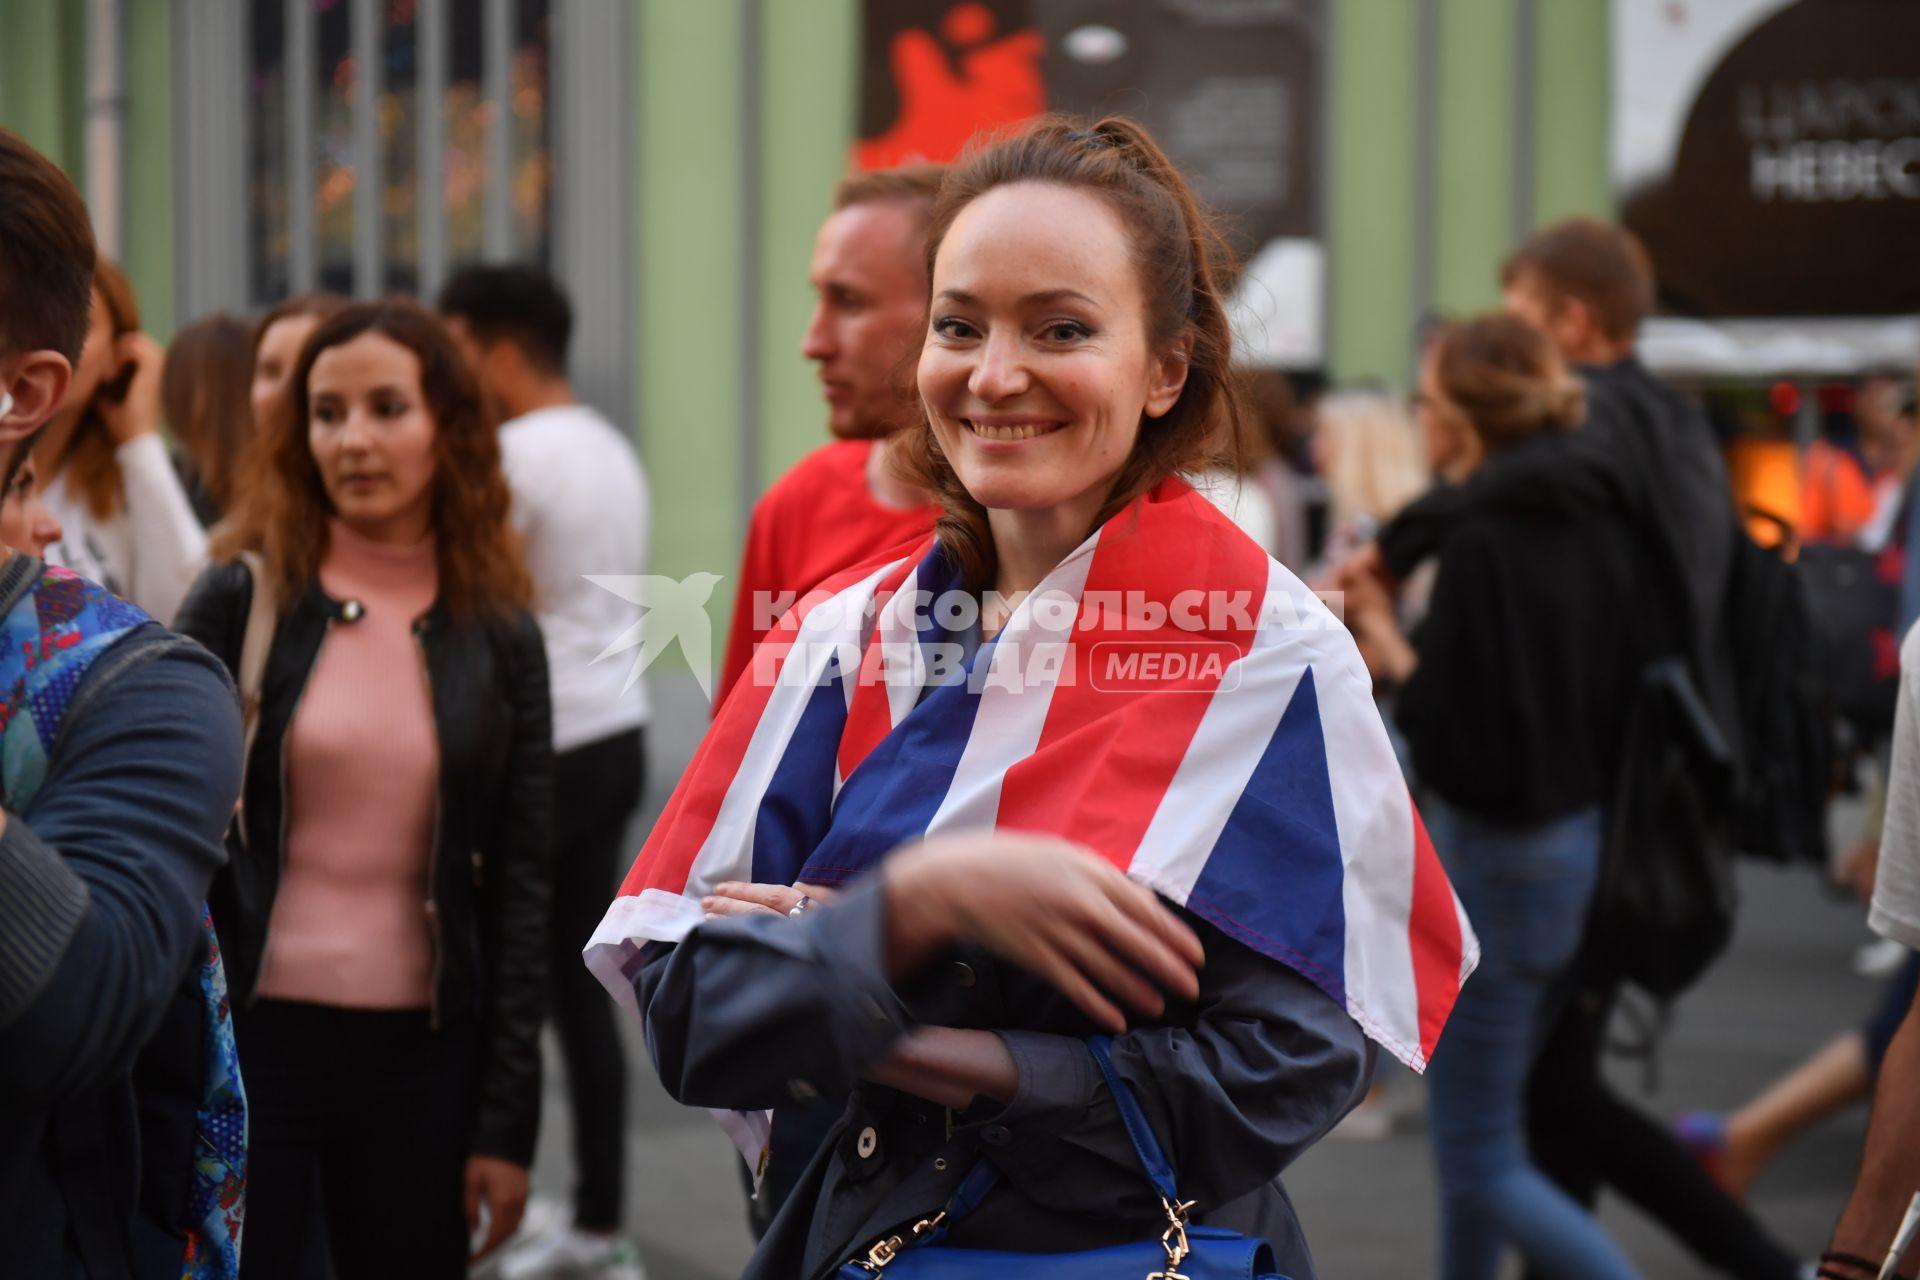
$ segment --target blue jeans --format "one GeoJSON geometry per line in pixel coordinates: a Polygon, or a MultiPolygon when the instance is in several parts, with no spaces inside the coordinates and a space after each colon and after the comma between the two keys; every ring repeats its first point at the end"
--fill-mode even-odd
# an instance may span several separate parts
{"type": "Polygon", "coordinates": [[[1494,1280],[1504,1244],[1513,1244],[1537,1271],[1560,1280],[1635,1280],[1637,1272],[1592,1216],[1534,1167],[1527,1152],[1524,1115],[1526,1076],[1550,1018],[1549,993],[1578,950],[1596,880],[1601,844],[1601,816],[1593,809],[1531,828],[1494,827],[1431,798],[1421,805],[1428,832],[1482,944],[1482,960],[1464,988],[1427,1071],[1435,1157],[1442,1198],[1442,1280],[1494,1280]]]}

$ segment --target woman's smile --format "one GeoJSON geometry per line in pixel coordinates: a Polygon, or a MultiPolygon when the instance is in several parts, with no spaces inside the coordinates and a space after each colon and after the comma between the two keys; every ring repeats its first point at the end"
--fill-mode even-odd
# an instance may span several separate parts
{"type": "Polygon", "coordinates": [[[1055,433],[1069,425],[1064,420],[1000,415],[982,415],[961,420],[976,439],[993,444],[1015,444],[1055,433]]]}

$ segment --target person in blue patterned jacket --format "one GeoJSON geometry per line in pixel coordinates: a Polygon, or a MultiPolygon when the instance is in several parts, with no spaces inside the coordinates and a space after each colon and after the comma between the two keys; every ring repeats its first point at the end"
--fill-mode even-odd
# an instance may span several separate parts
{"type": "MultiPolygon", "coordinates": [[[[237,1242],[238,1169],[196,1169],[192,1152],[202,1143],[239,1155],[238,1083],[219,1069],[219,984],[204,905],[239,788],[241,719],[232,686],[212,656],[93,583],[9,547],[0,561],[0,1069],[0,1274],[101,1280],[224,1276],[237,1242]],[[209,1110],[208,1081],[222,1080],[221,1100],[209,1110]],[[154,1056],[155,1033],[165,1028],[166,1055],[154,1056]],[[154,1157],[177,1152],[172,1168],[154,1157]]],[[[95,253],[85,204],[59,169],[12,133],[0,128],[0,493],[9,491],[37,433],[62,401],[87,325],[95,253]]]]}

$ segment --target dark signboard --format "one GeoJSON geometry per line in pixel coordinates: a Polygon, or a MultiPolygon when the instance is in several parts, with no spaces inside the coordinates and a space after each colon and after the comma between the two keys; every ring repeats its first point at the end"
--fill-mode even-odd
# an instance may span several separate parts
{"type": "MultiPolygon", "coordinates": [[[[1920,3],[1915,0],[1804,0],[1784,5],[1747,0],[1751,20],[1720,35],[1710,53],[1718,59],[1691,73],[1698,90],[1673,102],[1684,113],[1669,141],[1645,152],[1661,162],[1630,177],[1621,191],[1623,218],[1648,246],[1660,277],[1663,303],[1670,312],[1703,317],[1884,316],[1920,312],[1920,3]]],[[[1631,72],[1634,58],[1681,73],[1668,52],[1638,50],[1630,43],[1617,51],[1631,72]]],[[[1663,127],[1637,118],[1631,96],[1616,108],[1616,127],[1663,127]]],[[[1687,18],[1688,5],[1668,3],[1661,19],[1687,18]]],[[[1615,92],[1632,96],[1637,87],[1630,76],[1615,92]]]]}

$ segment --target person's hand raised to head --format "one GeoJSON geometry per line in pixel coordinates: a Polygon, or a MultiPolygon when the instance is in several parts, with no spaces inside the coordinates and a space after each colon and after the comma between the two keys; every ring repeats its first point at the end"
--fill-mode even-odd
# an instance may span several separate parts
{"type": "Polygon", "coordinates": [[[1003,833],[935,836],[895,854],[884,864],[888,913],[888,962],[893,978],[905,978],[953,941],[972,940],[1049,982],[1103,1028],[1125,1030],[1121,1004],[1151,1018],[1164,1012],[1166,992],[1189,1000],[1197,995],[1204,950],[1198,937],[1153,891],[1133,881],[1091,850],[1057,837],[1003,833]]]}
{"type": "Polygon", "coordinates": [[[124,396],[116,401],[102,396],[96,401],[99,414],[116,445],[125,444],[134,439],[158,431],[162,377],[165,361],[165,348],[144,331],[124,334],[116,344],[117,367],[132,366],[132,375],[124,396]]]}

